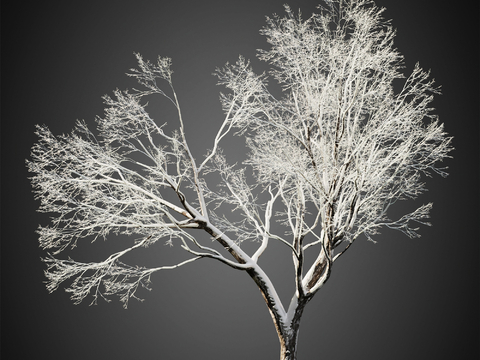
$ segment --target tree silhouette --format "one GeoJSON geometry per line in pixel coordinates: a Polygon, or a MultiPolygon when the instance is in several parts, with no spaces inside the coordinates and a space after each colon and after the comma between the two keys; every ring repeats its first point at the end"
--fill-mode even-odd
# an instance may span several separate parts
{"type": "Polygon", "coordinates": [[[402,73],[403,59],[393,46],[395,32],[382,15],[383,11],[367,0],[330,0],[306,21],[286,7],[286,17],[267,18],[267,25],[261,30],[271,47],[258,53],[258,57],[272,66],[270,74],[282,87],[282,97],[276,97],[269,91],[267,74],[256,75],[244,57],[215,71],[219,81],[228,91],[220,97],[225,116],[211,147],[202,161],[197,161],[188,146],[179,102],[173,85],[170,59],[159,57],[156,63],[147,62],[137,53],[138,67],[127,74],[138,80],[143,89],[114,92],[114,97],[105,96],[105,116],[97,118],[98,137],[80,120],[71,135],[54,136],[46,126],[37,126],[38,143],[33,146],[31,161],[27,161],[37,198],[41,200],[40,211],[55,214],[50,225],[38,229],[40,246],[51,252],[45,259],[48,291],[55,291],[63,281],[72,280],[67,290],[76,304],[92,294],[94,304],[99,297],[119,296],[125,308],[140,286],[149,289],[151,274],[162,269],[172,269],[202,258],[212,258],[249,275],[260,289],[272,317],[281,344],[281,359],[295,359],[299,324],[305,306],[329,278],[334,263],[361,234],[371,241],[382,226],[400,230],[410,237],[419,237],[412,223],[426,224],[431,203],[397,219],[388,219],[388,209],[399,200],[414,199],[425,190],[421,176],[436,173],[446,177],[445,169],[436,166],[451,150],[450,142],[429,105],[438,89],[418,64],[407,78],[402,73]],[[269,241],[279,241],[292,255],[296,288],[289,306],[284,306],[259,260],[268,247],[269,241]],[[86,263],[54,257],[84,238],[95,239],[127,234],[133,239],[130,246],[107,257],[104,261],[86,263]],[[192,257],[175,265],[149,268],[128,265],[120,260],[127,252],[155,245],[160,240],[181,248],[192,257]],[[168,99],[177,112],[178,128],[170,133],[148,115],[144,98],[159,95],[168,99]],[[243,167],[229,165],[220,147],[222,139],[232,133],[243,136],[250,151],[243,167]],[[248,254],[242,247],[244,240],[258,243],[253,254],[248,254]],[[308,267],[303,260],[306,252],[313,252],[317,258],[308,267]],[[201,240],[198,231],[206,231],[215,242],[201,240]],[[404,82],[400,90],[394,90],[399,81],[404,82]]]}

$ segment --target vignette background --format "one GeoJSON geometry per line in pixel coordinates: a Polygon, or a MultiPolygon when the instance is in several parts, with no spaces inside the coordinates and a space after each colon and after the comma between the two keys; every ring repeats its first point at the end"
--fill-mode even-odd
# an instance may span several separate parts
{"type": "MultiPolygon", "coordinates": [[[[2,186],[2,294],[2,358],[92,359],[278,359],[279,344],[270,316],[255,284],[244,274],[213,261],[203,260],[173,271],[160,272],[153,276],[153,292],[141,292],[144,302],[131,301],[126,311],[116,299],[90,307],[88,299],[76,307],[62,289],[48,295],[44,285],[43,265],[35,231],[39,223],[46,224],[49,216],[37,213],[24,163],[35,140],[34,124],[47,124],[54,134],[70,133],[76,119],[85,119],[93,129],[95,115],[103,115],[102,95],[138,85],[123,74],[136,65],[133,51],[153,60],[159,55],[173,58],[174,83],[183,107],[187,137],[199,159],[208,150],[222,118],[214,69],[243,55],[251,60],[255,71],[263,71],[263,65],[255,59],[255,49],[269,46],[257,32],[265,23],[265,15],[283,14],[283,0],[165,1],[115,1],[25,2],[21,7],[2,4],[2,138],[1,142],[2,186]]],[[[455,137],[453,158],[446,161],[451,175],[446,180],[436,176],[427,180],[428,191],[417,202],[434,202],[430,227],[421,227],[421,239],[409,239],[401,233],[383,231],[376,245],[360,238],[336,265],[329,281],[305,310],[299,338],[298,359],[426,359],[472,359],[478,351],[478,290],[479,110],[478,3],[471,1],[471,6],[424,0],[377,0],[398,30],[396,46],[405,57],[408,74],[416,61],[431,71],[444,93],[433,102],[448,133],[455,137]]],[[[287,1],[294,10],[300,8],[306,19],[315,10],[316,0],[287,1]]],[[[82,250],[93,259],[95,248],[108,247],[113,238],[103,244],[84,244],[82,250]]],[[[181,249],[171,249],[159,243],[151,251],[178,253],[181,249]]],[[[159,122],[173,121],[162,117],[162,108],[155,109],[159,122]]],[[[281,276],[273,277],[275,284],[282,289],[281,276]]],[[[230,146],[232,156],[237,148],[230,146]]]]}

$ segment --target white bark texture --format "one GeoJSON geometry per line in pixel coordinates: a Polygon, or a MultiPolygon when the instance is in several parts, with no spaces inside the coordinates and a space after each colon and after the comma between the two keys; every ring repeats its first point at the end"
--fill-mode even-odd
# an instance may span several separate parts
{"type": "Polygon", "coordinates": [[[201,163],[196,161],[185,138],[184,123],[173,84],[170,59],[159,57],[157,63],[146,62],[137,53],[138,67],[129,73],[145,87],[132,93],[116,91],[113,97],[105,96],[106,115],[97,119],[99,136],[95,136],[81,121],[71,135],[55,136],[44,126],[37,127],[38,140],[28,164],[37,198],[41,200],[40,211],[54,214],[51,225],[39,228],[40,246],[51,253],[45,258],[49,292],[68,279],[73,280],[67,290],[76,304],[91,294],[93,299],[118,294],[125,307],[140,285],[149,288],[150,275],[156,271],[177,267],[207,256],[248,273],[259,287],[273,318],[282,346],[282,359],[295,359],[299,321],[305,305],[328,279],[334,263],[362,233],[370,241],[382,226],[397,229],[412,237],[419,236],[411,224],[424,223],[432,204],[424,205],[398,219],[388,219],[388,209],[399,200],[414,199],[426,189],[420,177],[434,173],[446,176],[445,170],[436,166],[451,150],[450,141],[430,107],[433,94],[438,92],[428,74],[417,65],[407,78],[402,75],[403,59],[393,46],[395,32],[370,0],[330,0],[306,21],[286,7],[286,16],[269,18],[261,33],[266,36],[270,49],[259,52],[259,58],[272,66],[271,76],[283,87],[282,98],[275,98],[267,87],[267,74],[256,75],[244,58],[215,71],[219,81],[228,91],[220,96],[225,116],[210,151],[201,163]],[[257,262],[272,240],[281,242],[292,253],[296,288],[289,308],[284,308],[270,280],[257,262]],[[85,263],[55,258],[59,253],[85,239],[109,238],[119,234],[132,235],[132,245],[100,262],[85,263]],[[187,251],[192,257],[176,265],[147,268],[126,265],[120,260],[126,253],[153,245],[162,239],[187,251]],[[169,135],[147,114],[144,98],[167,97],[178,112],[178,129],[169,135]],[[220,148],[220,141],[231,132],[244,136],[250,151],[242,169],[229,165],[220,148]],[[202,243],[195,234],[205,230],[221,247],[202,243]],[[256,251],[249,255],[241,248],[244,240],[259,242],[256,251]],[[305,268],[304,255],[307,251],[315,252],[317,258],[311,266],[305,268]],[[219,189],[210,183],[210,179],[220,179],[219,189]],[[233,207],[235,219],[229,216],[233,207]],[[342,244],[343,251],[334,251],[342,244]]]}

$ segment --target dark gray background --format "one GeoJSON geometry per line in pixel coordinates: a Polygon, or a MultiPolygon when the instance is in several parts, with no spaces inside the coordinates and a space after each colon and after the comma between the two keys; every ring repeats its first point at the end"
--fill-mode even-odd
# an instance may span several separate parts
{"type": "MultiPolygon", "coordinates": [[[[55,134],[70,132],[76,119],[84,119],[94,127],[94,117],[103,113],[101,96],[117,88],[123,89],[137,85],[123,74],[135,65],[134,50],[153,60],[158,55],[173,57],[174,80],[183,108],[188,138],[199,155],[205,153],[222,118],[213,70],[227,61],[235,61],[240,53],[253,60],[254,69],[264,70],[255,58],[255,49],[268,46],[258,33],[266,14],[283,13],[284,0],[158,1],[27,1],[16,7],[3,3],[2,14],[2,280],[2,359],[46,358],[51,359],[278,359],[278,340],[268,312],[255,285],[247,275],[206,259],[176,270],[155,274],[152,293],[141,292],[144,302],[131,301],[128,311],[116,300],[89,307],[89,300],[75,307],[62,290],[49,295],[43,285],[43,270],[35,230],[39,223],[46,224],[49,216],[37,213],[24,163],[35,140],[33,124],[46,123],[55,134]]],[[[423,0],[378,0],[398,31],[396,45],[405,56],[408,73],[417,60],[433,74],[444,93],[433,102],[448,132],[455,137],[453,157],[446,162],[451,174],[446,180],[437,176],[427,181],[429,190],[417,203],[435,202],[431,220],[434,226],[421,228],[422,238],[412,240],[399,233],[385,231],[376,244],[359,239],[337,264],[329,281],[307,308],[301,323],[298,359],[474,359],[478,349],[478,220],[478,122],[478,43],[478,3],[471,0],[471,6],[443,1],[423,0]]],[[[272,277],[284,299],[289,297],[289,285],[283,283],[283,274],[291,275],[289,265],[274,266],[274,257],[267,257],[262,261],[278,275],[272,277]]],[[[316,1],[290,1],[292,8],[300,8],[307,18],[315,9],[316,1]]],[[[181,252],[158,244],[149,254],[181,252]]],[[[108,243],[83,246],[93,258],[98,247],[108,247],[108,243]]],[[[399,207],[399,214],[413,204],[406,204],[399,207]]]]}

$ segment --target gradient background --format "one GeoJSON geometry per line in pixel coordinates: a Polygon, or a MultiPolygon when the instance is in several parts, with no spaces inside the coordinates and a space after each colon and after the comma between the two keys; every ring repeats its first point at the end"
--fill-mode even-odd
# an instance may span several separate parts
{"type": "MultiPolygon", "coordinates": [[[[117,300],[89,307],[89,300],[75,307],[62,289],[49,295],[43,285],[43,270],[35,230],[39,223],[46,224],[49,216],[37,213],[24,163],[35,140],[34,123],[47,124],[55,134],[70,132],[76,119],[84,119],[93,126],[95,115],[104,113],[101,95],[137,85],[123,73],[135,65],[134,50],[153,60],[158,55],[173,57],[174,81],[181,101],[191,146],[200,156],[209,147],[222,118],[215,78],[209,74],[227,61],[235,61],[240,53],[251,60],[258,73],[265,67],[254,58],[256,49],[268,46],[258,31],[263,26],[265,14],[282,13],[284,0],[158,1],[27,1],[12,8],[4,2],[2,12],[2,252],[2,359],[11,359],[220,359],[278,359],[279,347],[272,321],[257,288],[247,275],[208,259],[153,276],[153,292],[141,292],[143,303],[132,300],[126,311],[117,300]]],[[[422,239],[409,239],[401,233],[384,231],[376,245],[361,239],[337,262],[329,281],[305,310],[299,338],[298,359],[475,359],[478,351],[479,299],[478,135],[479,113],[478,1],[458,5],[445,1],[421,0],[377,0],[398,30],[396,45],[405,56],[408,73],[417,60],[443,86],[443,94],[433,103],[448,132],[455,137],[453,157],[446,162],[451,174],[446,180],[437,176],[427,181],[429,190],[417,203],[435,202],[431,220],[434,226],[421,228],[422,239]]],[[[290,268],[276,267],[271,256],[262,260],[276,275],[272,277],[284,299],[289,298],[290,286],[282,281],[283,274],[291,279],[290,268]]],[[[293,9],[301,8],[306,18],[315,10],[316,0],[289,1],[293,9]]],[[[149,253],[166,252],[167,259],[182,250],[158,245],[149,253]]],[[[82,251],[94,258],[97,247],[105,245],[86,244],[82,251]]],[[[399,214],[413,205],[400,204],[399,214]]]]}

